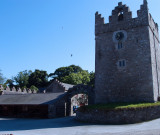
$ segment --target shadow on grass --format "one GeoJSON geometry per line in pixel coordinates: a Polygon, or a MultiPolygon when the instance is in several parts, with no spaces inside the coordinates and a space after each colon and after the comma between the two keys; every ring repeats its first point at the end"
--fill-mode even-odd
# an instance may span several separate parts
{"type": "Polygon", "coordinates": [[[71,127],[80,126],[91,125],[93,124],[82,123],[75,120],[75,117],[64,117],[66,118],[49,119],[18,119],[14,118],[16,119],[11,118],[13,119],[7,118],[9,119],[5,118],[0,118],[0,131],[10,131],[27,130],[39,129],[52,128],[58,128],[71,127]]]}

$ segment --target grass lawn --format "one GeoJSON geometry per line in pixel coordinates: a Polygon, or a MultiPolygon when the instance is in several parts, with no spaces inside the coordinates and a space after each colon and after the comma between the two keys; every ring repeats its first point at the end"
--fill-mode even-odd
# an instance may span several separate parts
{"type": "Polygon", "coordinates": [[[119,109],[117,110],[121,109],[125,109],[134,108],[132,109],[140,108],[151,107],[156,106],[160,106],[160,102],[155,102],[157,103],[117,103],[103,104],[91,105],[83,107],[81,108],[85,109],[83,108],[88,109],[101,109],[106,110],[119,109]]]}

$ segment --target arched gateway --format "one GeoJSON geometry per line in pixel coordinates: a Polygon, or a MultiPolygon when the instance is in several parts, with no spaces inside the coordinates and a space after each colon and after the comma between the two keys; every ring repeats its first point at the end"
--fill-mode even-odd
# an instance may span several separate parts
{"type": "Polygon", "coordinates": [[[86,85],[80,84],[78,85],[77,85],[72,88],[71,88],[67,91],[65,101],[66,99],[66,116],[70,116],[71,114],[71,98],[76,95],[79,94],[84,94],[88,95],[88,103],[89,105],[94,104],[94,91],[92,87],[86,85]]]}

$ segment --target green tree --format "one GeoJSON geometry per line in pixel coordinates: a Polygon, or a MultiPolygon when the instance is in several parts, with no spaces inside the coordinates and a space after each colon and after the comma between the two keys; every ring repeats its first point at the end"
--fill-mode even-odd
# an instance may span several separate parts
{"type": "Polygon", "coordinates": [[[5,90],[7,87],[7,85],[5,83],[2,85],[5,90]]]}
{"type": "Polygon", "coordinates": [[[90,81],[90,73],[89,75],[88,71],[84,71],[86,70],[83,71],[79,73],[82,75],[82,84],[83,84],[87,85],[90,81]]]}
{"type": "Polygon", "coordinates": [[[38,88],[35,86],[33,84],[30,88],[33,92],[34,90],[38,91],[38,88]]]}
{"type": "Polygon", "coordinates": [[[70,75],[63,77],[62,82],[75,85],[80,84],[82,84],[82,76],[79,74],[75,73],[71,73],[70,75]]]}
{"type": "Polygon", "coordinates": [[[31,70],[27,71],[26,69],[25,71],[19,72],[17,76],[15,77],[14,78],[15,81],[20,88],[22,88],[28,85],[28,81],[29,77],[32,72],[31,70]]]}
{"type": "Polygon", "coordinates": [[[94,87],[95,83],[95,73],[93,72],[88,73],[90,74],[89,78],[90,76],[90,82],[87,84],[89,85],[93,87],[94,87]]]}
{"type": "Polygon", "coordinates": [[[72,65],[65,67],[61,67],[55,70],[55,72],[50,74],[49,76],[55,79],[55,78],[62,82],[75,85],[79,84],[83,84],[93,86],[94,84],[94,74],[93,72],[89,73],[88,71],[82,69],[81,67],[73,65],[72,65]]]}
{"type": "Polygon", "coordinates": [[[55,79],[56,77],[59,81],[63,81],[65,79],[63,78],[71,74],[72,73],[77,73],[83,71],[81,67],[73,65],[71,65],[66,67],[61,67],[55,70],[55,72],[50,74],[49,77],[51,77],[55,79]]]}
{"type": "Polygon", "coordinates": [[[4,79],[2,72],[1,74],[1,69],[0,72],[0,84],[3,84],[5,80],[5,77],[4,79]]]}
{"type": "Polygon", "coordinates": [[[7,85],[11,88],[15,87],[14,86],[14,80],[12,79],[6,79],[8,80],[4,83],[7,85]]]}
{"type": "Polygon", "coordinates": [[[33,85],[38,88],[42,87],[46,87],[48,84],[48,76],[47,71],[40,70],[36,69],[35,71],[30,74],[28,81],[28,87],[31,87],[33,85]]]}
{"type": "Polygon", "coordinates": [[[75,85],[79,84],[83,84],[87,85],[90,81],[90,77],[89,79],[90,76],[88,72],[88,71],[83,70],[83,71],[76,73],[72,73],[67,76],[66,76],[62,78],[62,82],[71,84],[75,85]]]}

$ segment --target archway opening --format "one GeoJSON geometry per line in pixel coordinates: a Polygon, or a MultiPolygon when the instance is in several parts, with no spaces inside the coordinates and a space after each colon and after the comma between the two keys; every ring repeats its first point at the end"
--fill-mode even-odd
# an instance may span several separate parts
{"type": "Polygon", "coordinates": [[[75,116],[76,114],[77,109],[80,107],[88,105],[88,95],[83,93],[79,94],[77,94],[72,97],[71,100],[71,109],[70,114],[71,116],[75,116]]]}

